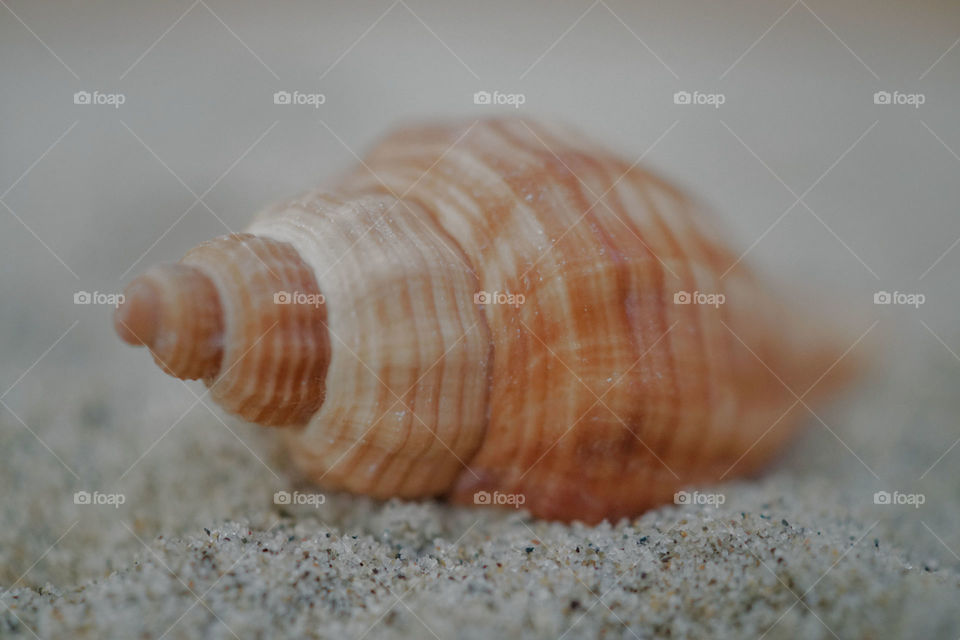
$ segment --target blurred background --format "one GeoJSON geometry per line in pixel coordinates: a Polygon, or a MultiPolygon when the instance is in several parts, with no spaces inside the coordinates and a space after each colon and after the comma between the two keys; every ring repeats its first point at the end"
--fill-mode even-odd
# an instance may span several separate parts
{"type": "Polygon", "coordinates": [[[818,311],[823,322],[850,315],[857,335],[868,331],[882,352],[861,391],[817,419],[786,463],[802,477],[828,484],[844,508],[869,511],[911,563],[960,566],[957,388],[960,378],[957,278],[960,273],[960,5],[953,1],[696,1],[667,3],[596,0],[536,2],[271,2],[204,0],[155,3],[2,0],[0,10],[0,350],[0,464],[3,481],[0,510],[9,526],[0,535],[10,563],[0,570],[3,585],[15,580],[74,523],[76,527],[32,569],[23,584],[93,578],[143,548],[123,527],[73,509],[71,491],[119,486],[145,501],[120,515],[145,539],[194,525],[199,517],[229,517],[245,499],[216,494],[217,487],[256,486],[249,474],[279,483],[254,431],[194,401],[202,389],[164,376],[143,351],[127,348],[113,335],[110,304],[74,304],[77,292],[118,293],[133,276],[155,262],[175,260],[198,241],[243,228],[260,207],[323,181],[350,166],[388,129],[405,121],[484,117],[495,113],[564,120],[693,192],[721,219],[737,251],[789,291],[810,289],[831,302],[818,311]],[[882,509],[869,498],[878,490],[925,493],[921,509],[882,509]],[[923,295],[920,305],[873,303],[880,291],[923,295]],[[474,104],[475,92],[522,96],[522,105],[474,104]],[[275,103],[275,92],[289,92],[292,104],[275,103]]]}

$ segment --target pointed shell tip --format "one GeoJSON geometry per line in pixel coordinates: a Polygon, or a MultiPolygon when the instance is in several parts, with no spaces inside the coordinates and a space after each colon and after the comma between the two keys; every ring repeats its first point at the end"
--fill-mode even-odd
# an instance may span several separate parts
{"type": "Polygon", "coordinates": [[[136,346],[143,345],[150,346],[155,338],[156,322],[159,311],[159,295],[155,288],[147,281],[143,277],[139,277],[130,283],[124,293],[124,300],[114,312],[114,326],[118,335],[124,342],[136,346]]]}

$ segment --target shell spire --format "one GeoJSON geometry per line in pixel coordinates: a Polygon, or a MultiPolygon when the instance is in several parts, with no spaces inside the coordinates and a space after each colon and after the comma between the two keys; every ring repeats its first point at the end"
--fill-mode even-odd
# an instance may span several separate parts
{"type": "Polygon", "coordinates": [[[132,282],[116,315],[117,331],[126,342],[147,345],[162,368],[178,378],[202,378],[223,408],[259,424],[294,426],[283,433],[295,462],[305,475],[327,486],[379,497],[445,496],[462,503],[522,505],[538,517],[592,522],[631,516],[668,501],[682,488],[752,472],[771,460],[799,428],[804,406],[836,390],[855,368],[842,334],[810,320],[736,257],[687,195],[650,172],[626,162],[567,128],[499,118],[483,122],[404,128],[387,137],[328,191],[313,190],[264,210],[242,234],[217,238],[192,249],[178,264],[153,268],[132,282]]]}
{"type": "Polygon", "coordinates": [[[250,421],[272,426],[303,425],[324,401],[324,380],[329,357],[325,302],[311,270],[290,245],[243,233],[216,238],[193,249],[179,263],[155,266],[133,280],[124,291],[124,301],[115,312],[114,323],[118,335],[129,344],[148,346],[157,364],[167,373],[180,379],[204,379],[214,399],[228,410],[250,421]],[[269,379],[265,381],[257,372],[268,371],[269,379]]]}
{"type": "Polygon", "coordinates": [[[224,320],[217,290],[212,281],[198,268],[183,264],[158,265],[134,280],[125,290],[124,303],[116,310],[114,320],[117,333],[127,344],[148,346],[158,363],[169,375],[183,379],[213,378],[219,370],[222,357],[224,320]]]}

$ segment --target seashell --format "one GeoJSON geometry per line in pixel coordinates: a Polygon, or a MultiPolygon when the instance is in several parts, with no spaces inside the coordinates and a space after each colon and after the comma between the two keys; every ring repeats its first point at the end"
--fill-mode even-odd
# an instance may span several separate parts
{"type": "Polygon", "coordinates": [[[382,142],[329,190],[313,190],[263,211],[245,232],[201,243],[176,264],[156,266],[131,282],[114,319],[118,333],[128,343],[147,345],[161,368],[179,378],[204,380],[212,397],[230,413],[280,430],[299,469],[321,485],[379,497],[446,496],[459,503],[521,503],[537,517],[592,522],[634,515],[671,499],[679,488],[755,471],[784,446],[801,421],[795,391],[813,389],[804,404],[838,385],[852,371],[834,331],[816,327],[779,301],[719,238],[702,212],[682,192],[649,172],[629,164],[566,128],[506,119],[400,129],[382,142]]]}

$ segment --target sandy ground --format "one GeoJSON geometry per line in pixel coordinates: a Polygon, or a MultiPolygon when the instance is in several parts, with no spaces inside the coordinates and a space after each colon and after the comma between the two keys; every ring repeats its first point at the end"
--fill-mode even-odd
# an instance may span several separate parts
{"type": "Polygon", "coordinates": [[[43,394],[22,416],[28,424],[43,424],[50,452],[24,427],[4,418],[0,435],[3,528],[0,532],[2,604],[0,635],[7,637],[273,637],[283,634],[311,637],[660,637],[954,637],[960,628],[955,602],[960,595],[960,511],[952,451],[919,480],[955,436],[957,369],[933,350],[913,363],[901,358],[898,378],[877,374],[848,402],[820,414],[829,428],[812,419],[809,429],[770,474],[704,490],[724,495],[722,506],[667,506],[634,520],[591,527],[540,522],[522,512],[459,508],[437,503],[376,502],[347,495],[328,494],[320,507],[274,505],[275,490],[316,491],[289,478],[268,434],[195,405],[165,436],[157,420],[173,421],[196,401],[179,382],[157,378],[135,357],[112,404],[104,403],[102,383],[78,370],[48,371],[46,388],[61,389],[60,402],[50,405],[43,394]],[[922,506],[874,505],[874,490],[924,494],[922,506]],[[125,496],[123,505],[75,505],[72,496],[78,489],[125,496]],[[884,415],[876,396],[904,407],[903,415],[884,415]],[[62,452],[63,466],[51,451],[62,452]]]}

